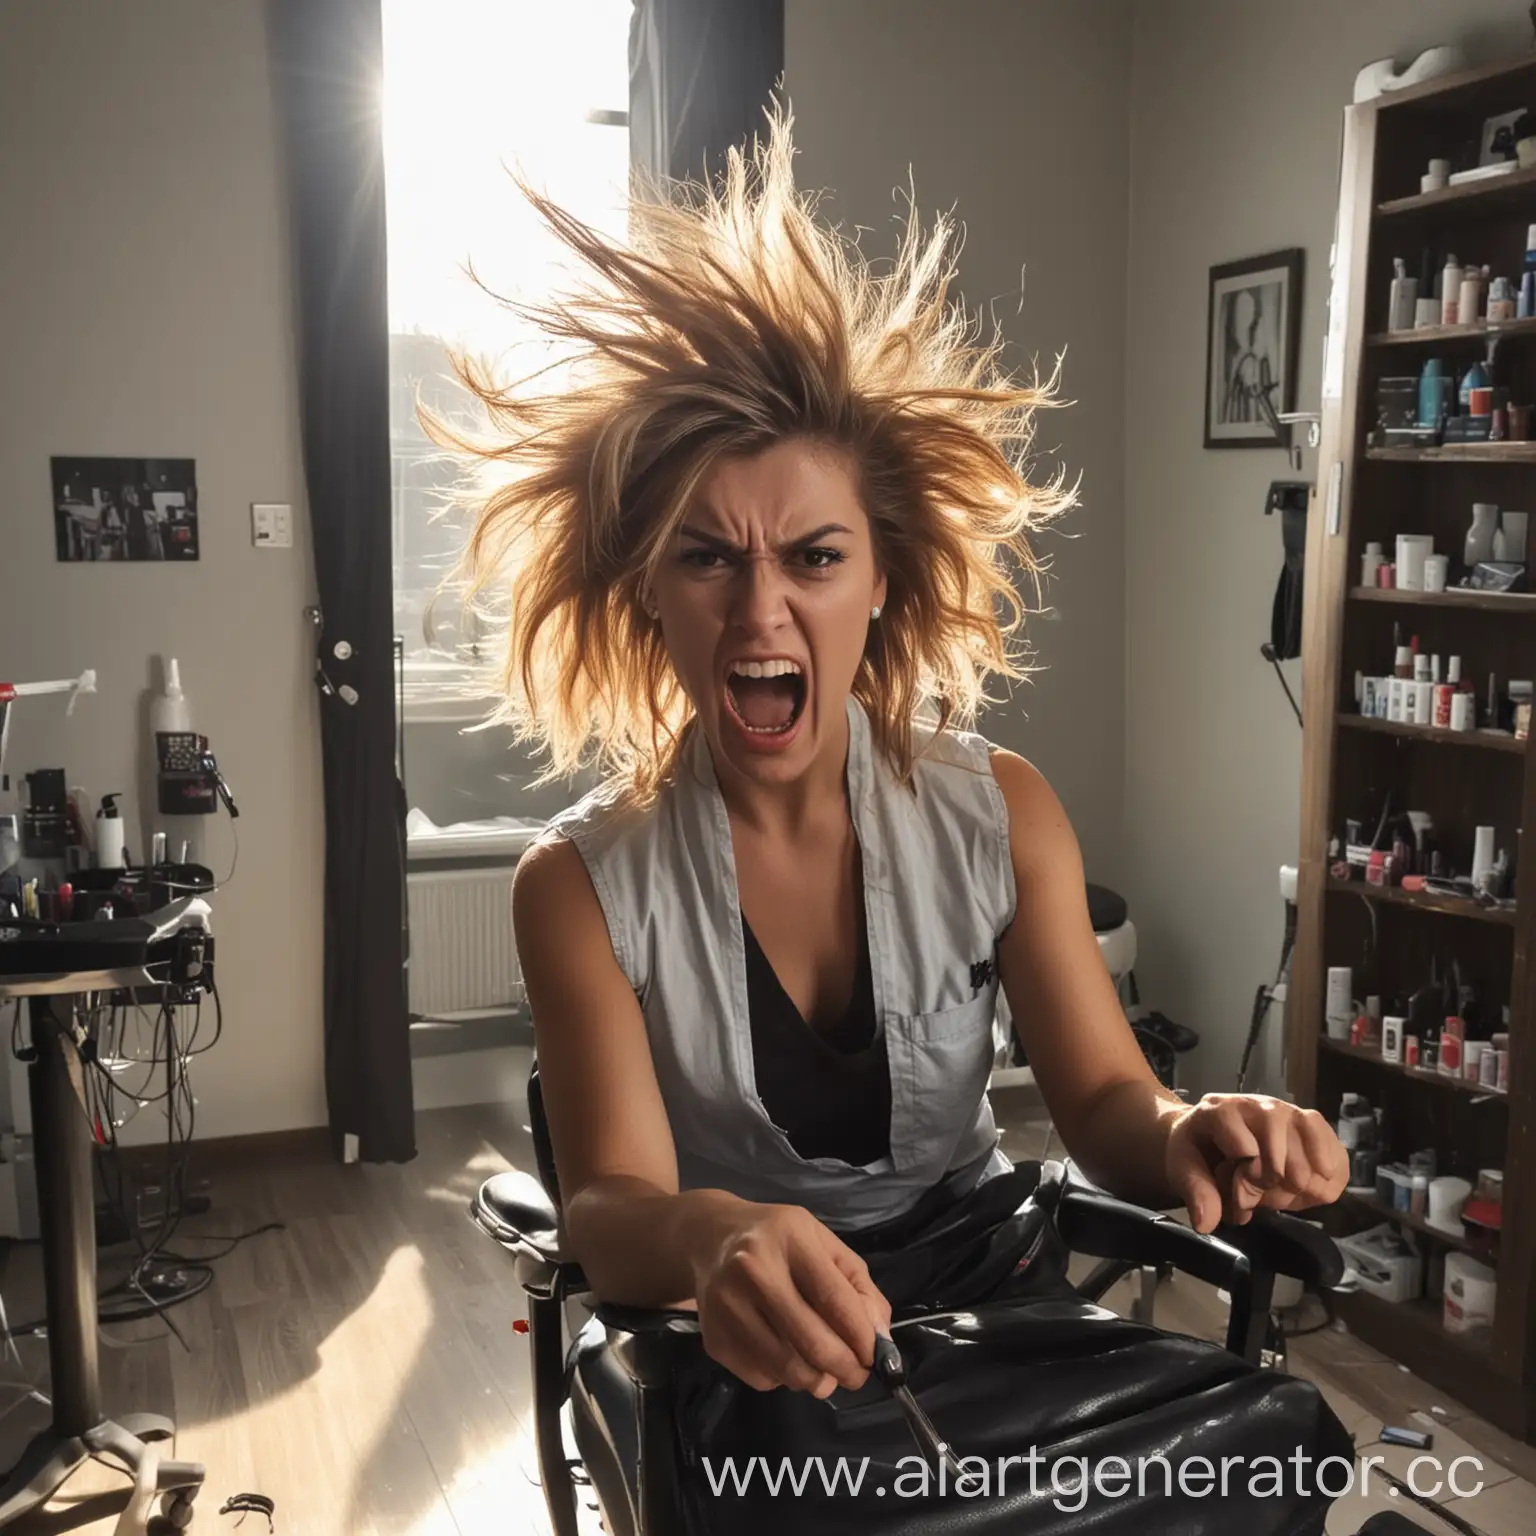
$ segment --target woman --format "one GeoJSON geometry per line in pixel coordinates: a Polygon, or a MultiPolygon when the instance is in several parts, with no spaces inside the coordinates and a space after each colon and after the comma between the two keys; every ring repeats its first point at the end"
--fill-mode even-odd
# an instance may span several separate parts
{"type": "Polygon", "coordinates": [[[595,759],[605,782],[555,822],[518,867],[513,907],[570,1247],[600,1297],[636,1305],[696,1305],[707,1353],[747,1385],[824,1396],[863,1385],[892,1310],[859,1250],[865,1234],[958,1204],[1005,1170],[986,1096],[995,1010],[1005,1001],[1066,1149],[1091,1177],[1134,1202],[1185,1205],[1196,1227],[1335,1199],[1345,1185],[1346,1154],[1318,1114],[1258,1096],[1211,1095],[1189,1107],[1157,1084],[1133,1039],[1092,934],[1077,843],[1054,792],[1030,763],[965,729],[990,675],[1022,675],[1008,561],[1035,575],[1027,534],[1069,503],[1059,484],[1032,487],[1019,466],[1033,414],[1051,391],[1012,383],[945,296],[952,275],[950,227],[908,235],[885,276],[819,224],[792,184],[787,124],[775,121],[769,143],[711,194],[636,208],[632,248],[620,248],[529,193],[593,277],[589,287],[540,321],[577,351],[565,388],[528,396],[462,370],[504,434],[486,451],[522,471],[486,501],[469,557],[478,586],[510,590],[508,716],[550,755],[549,778],[595,759]]]}

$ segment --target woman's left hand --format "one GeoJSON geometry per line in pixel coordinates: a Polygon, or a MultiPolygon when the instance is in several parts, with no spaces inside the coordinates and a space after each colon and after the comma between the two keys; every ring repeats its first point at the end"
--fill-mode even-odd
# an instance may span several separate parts
{"type": "Polygon", "coordinates": [[[1258,1206],[1282,1210],[1333,1203],[1347,1187],[1349,1155],[1326,1120],[1318,1113],[1267,1096],[1212,1093],[1174,1118],[1166,1144],[1165,1173],[1170,1187],[1184,1200],[1195,1229],[1209,1233],[1220,1221],[1244,1225],[1258,1206]]]}

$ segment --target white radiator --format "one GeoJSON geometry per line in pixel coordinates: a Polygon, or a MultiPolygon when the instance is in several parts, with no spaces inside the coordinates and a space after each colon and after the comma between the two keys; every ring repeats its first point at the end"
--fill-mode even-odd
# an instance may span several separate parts
{"type": "Polygon", "coordinates": [[[435,1019],[522,1005],[524,992],[514,941],[511,910],[513,865],[498,868],[419,871],[408,873],[410,951],[408,971],[411,1014],[435,1019]]]}

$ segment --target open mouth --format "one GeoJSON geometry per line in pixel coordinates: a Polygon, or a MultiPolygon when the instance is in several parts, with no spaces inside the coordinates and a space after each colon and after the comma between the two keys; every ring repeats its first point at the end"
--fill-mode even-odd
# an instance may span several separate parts
{"type": "Polygon", "coordinates": [[[726,679],[726,695],[729,707],[740,727],[749,734],[767,737],[785,735],[794,728],[804,707],[807,693],[806,678],[796,663],[783,660],[760,663],[736,663],[726,679]]]}

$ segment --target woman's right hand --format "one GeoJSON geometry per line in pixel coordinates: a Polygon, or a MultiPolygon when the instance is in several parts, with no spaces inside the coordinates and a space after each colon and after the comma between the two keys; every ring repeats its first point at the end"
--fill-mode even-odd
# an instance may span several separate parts
{"type": "Polygon", "coordinates": [[[706,1352],[751,1387],[766,1391],[782,1385],[824,1398],[840,1385],[854,1391],[863,1385],[873,1364],[875,1333],[889,1333],[891,1308],[872,1280],[865,1262],[807,1210],[796,1206],[752,1203],[727,1197],[703,1221],[694,1250],[695,1295],[706,1352]]]}

